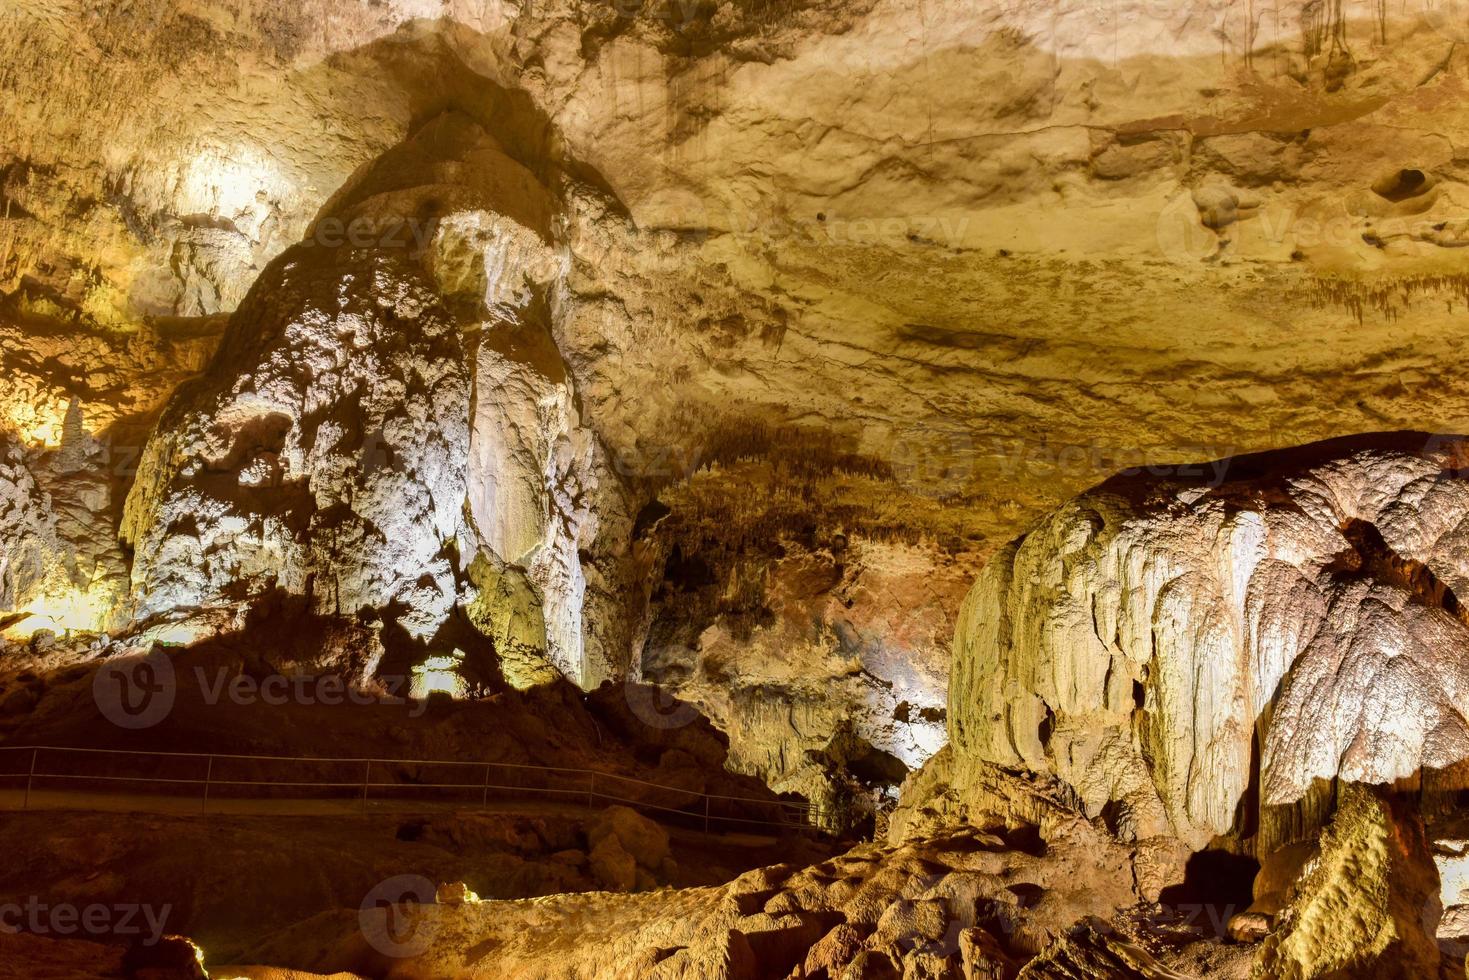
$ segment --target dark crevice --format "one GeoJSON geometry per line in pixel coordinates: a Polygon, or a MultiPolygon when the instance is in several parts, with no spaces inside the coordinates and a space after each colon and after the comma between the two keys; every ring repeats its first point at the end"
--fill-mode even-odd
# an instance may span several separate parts
{"type": "Polygon", "coordinates": [[[1386,542],[1377,526],[1353,517],[1340,528],[1351,548],[1338,555],[1328,567],[1328,572],[1345,577],[1366,577],[1401,589],[1425,606],[1440,609],[1469,626],[1469,618],[1452,589],[1445,583],[1423,562],[1401,556],[1386,542]]]}
{"type": "Polygon", "coordinates": [[[1392,202],[1400,202],[1417,197],[1427,192],[1433,186],[1424,171],[1414,168],[1404,168],[1379,180],[1373,184],[1372,190],[1381,197],[1392,202]]]}
{"type": "Polygon", "coordinates": [[[1253,883],[1260,870],[1260,864],[1251,857],[1220,850],[1205,850],[1195,853],[1187,862],[1184,881],[1163,890],[1160,900],[1163,905],[1174,908],[1214,908],[1218,914],[1217,921],[1226,921],[1230,916],[1247,908],[1253,900],[1253,883]]]}

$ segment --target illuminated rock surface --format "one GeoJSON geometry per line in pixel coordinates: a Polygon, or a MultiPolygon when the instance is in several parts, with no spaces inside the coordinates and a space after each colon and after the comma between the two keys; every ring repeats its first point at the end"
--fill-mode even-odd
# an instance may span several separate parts
{"type": "MultiPolygon", "coordinates": [[[[574,685],[606,708],[607,733],[551,706],[536,739],[567,730],[684,786],[709,786],[724,766],[821,803],[831,826],[868,827],[911,849],[961,823],[1013,833],[1077,820],[1128,864],[1122,895],[1082,873],[1096,900],[1066,904],[1030,977],[1114,970],[1234,976],[1246,960],[1205,941],[1200,963],[1167,956],[1136,928],[1119,944],[1092,921],[1178,888],[1194,851],[1248,850],[1273,874],[1269,917],[1296,915],[1282,952],[1307,976],[1318,957],[1309,903],[1287,914],[1283,846],[1314,841],[1350,783],[1421,792],[1445,906],[1441,936],[1464,938],[1463,831],[1446,818],[1468,749],[1462,451],[1456,440],[1379,439],[1182,475],[1166,467],[1371,430],[1469,431],[1464,371],[1468,27],[1451,0],[1000,2],[897,0],[382,0],[10,0],[0,15],[0,729],[104,742],[75,682],[96,660],[162,643],[194,644],[240,673],[292,669],[411,674],[416,691],[477,702],[574,685]],[[687,736],[702,713],[728,738],[716,753],[687,736]],[[1139,463],[1166,469],[1088,487],[1139,463]]],[[[578,898],[609,920],[635,910],[613,961],[637,975],[735,973],[771,958],[835,975],[1014,972],[1024,960],[994,932],[966,932],[932,964],[886,940],[933,924],[898,851],[884,909],[868,921],[743,921],[792,909],[713,914],[698,896],[578,898]]],[[[579,882],[643,888],[658,869],[615,834],[587,847],[579,882]]],[[[446,727],[428,741],[446,752],[508,752],[506,736],[446,727]]],[[[291,748],[312,723],[279,731],[254,721],[233,736],[291,748]]],[[[172,731],[182,741],[225,726],[226,711],[172,731]]],[[[528,977],[565,952],[522,947],[528,977]]],[[[365,745],[382,734],[354,728],[331,737],[365,745]]],[[[1373,882],[1399,874],[1391,860],[1362,872],[1373,882]]],[[[459,935],[432,956],[469,957],[459,935]]]]}
{"type": "Polygon", "coordinates": [[[232,593],[249,598],[275,589],[310,597],[317,613],[348,615],[399,603],[408,609],[404,625],[414,636],[430,635],[454,602],[453,570],[441,553],[460,527],[468,440],[469,383],[454,325],[423,276],[390,252],[365,255],[319,250],[286,254],[234,318],[210,372],[175,396],[146,452],[122,530],[135,550],[133,576],[140,617],[223,602],[232,593]],[[352,289],[359,276],[371,286],[352,289]]]}
{"type": "MultiPolygon", "coordinates": [[[[409,632],[430,636],[457,602],[496,639],[518,683],[535,683],[549,664],[586,686],[647,668],[722,720],[748,770],[807,786],[807,754],[826,752],[849,714],[859,739],[911,766],[933,750],[953,601],[986,557],[1032,519],[1126,463],[1207,458],[1365,429],[1464,426],[1460,272],[1464,50],[1452,4],[1282,3],[1264,12],[1203,0],[1111,6],[810,0],[778,4],[384,3],[97,4],[26,0],[5,9],[0,232],[8,424],[28,442],[57,432],[74,397],[89,435],[138,451],[145,426],[261,279],[279,284],[281,255],[353,218],[438,218],[448,260],[428,263],[461,345],[470,403],[449,413],[473,444],[439,476],[404,456],[369,488],[352,463],[373,431],[305,451],[290,477],[326,494],[291,532],[202,528],[223,549],[210,559],[166,552],[157,527],[122,529],[140,548],[138,610],[178,609],[225,587],[234,553],[296,538],[282,579],[327,606],[413,601],[409,632]],[[661,600],[675,543],[729,595],[721,608],[661,600]],[[714,492],[745,507],[724,529],[762,528],[740,551],[700,537],[713,508],[689,475],[719,467],[714,492]],[[413,569],[343,554],[377,496],[405,513],[376,530],[413,569]],[[191,365],[146,353],[160,335],[195,336],[191,365]],[[479,534],[461,536],[460,501],[423,502],[464,479],[479,534]],[[637,519],[656,496],[673,509],[662,538],[637,519]],[[824,589],[800,565],[827,555],[843,567],[824,589]],[[773,676],[771,650],[800,659],[801,684],[773,676]],[[771,690],[784,721],[743,705],[753,690],[771,690]],[[480,398],[479,372],[517,398],[480,398]],[[336,544],[300,541],[312,526],[341,535],[336,544]]],[[[123,476],[83,532],[82,570],[66,573],[115,630],[123,476]]],[[[402,258],[371,224],[362,261],[338,256],[360,285],[402,258]]],[[[302,273],[303,308],[268,313],[282,325],[333,305],[331,274],[302,273]]],[[[210,372],[216,385],[286,376],[259,361],[268,343],[210,372]]],[[[281,395],[299,440],[314,424],[294,414],[331,385],[281,395]]],[[[365,359],[336,379],[391,377],[365,359]]],[[[457,430],[422,443],[459,446],[457,430]]],[[[229,520],[260,513],[231,503],[229,520]]]]}
{"type": "Polygon", "coordinates": [[[622,896],[598,894],[462,906],[400,906],[400,935],[424,935],[427,948],[385,950],[382,915],[359,931],[356,913],[323,915],[273,938],[253,954],[261,960],[326,973],[345,968],[376,976],[617,977],[784,976],[805,963],[838,977],[855,960],[886,962],[897,976],[977,975],[984,964],[1009,971],[1047,945],[1081,914],[1105,915],[1131,900],[1126,855],[1079,821],[1048,838],[1050,852],[1043,859],[1009,848],[1001,838],[971,830],[897,848],[865,845],[806,870],[783,864],[750,872],[721,887],[622,896]]]}
{"type": "Polygon", "coordinates": [[[1454,591],[1469,583],[1461,541],[1469,514],[1469,485],[1460,469],[1465,442],[1410,434],[1346,440],[1219,463],[1222,479],[1118,477],[1065,505],[995,557],[966,601],[956,636],[950,719],[953,778],[962,783],[970,760],[1052,773],[1076,791],[1088,810],[1132,838],[1174,834],[1197,850],[1224,833],[1250,834],[1259,825],[1266,848],[1278,843],[1277,809],[1306,802],[1317,779],[1389,784],[1429,769],[1446,770],[1469,757],[1469,733],[1463,721],[1469,634],[1454,591]]]}
{"type": "Polygon", "coordinates": [[[1394,811],[1394,807],[1368,790],[1349,786],[1343,793],[1330,827],[1323,834],[1320,853],[1294,886],[1291,903],[1282,914],[1280,928],[1263,942],[1252,976],[1277,980],[1334,976],[1368,976],[1385,978],[1412,978],[1437,975],[1440,952],[1432,940],[1440,912],[1437,900],[1437,876],[1418,817],[1394,811]]]}

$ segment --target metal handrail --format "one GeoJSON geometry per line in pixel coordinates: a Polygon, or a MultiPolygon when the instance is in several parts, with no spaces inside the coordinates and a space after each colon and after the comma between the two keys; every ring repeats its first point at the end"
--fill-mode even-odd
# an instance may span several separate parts
{"type": "Polygon", "coordinates": [[[394,758],[286,756],[88,748],[44,746],[0,746],[0,751],[32,751],[160,757],[313,763],[409,765],[452,765],[478,768],[482,766],[584,775],[595,775],[639,784],[652,788],[730,801],[769,805],[774,803],[817,811],[815,804],[699,792],[601,770],[511,763],[488,760],[398,759],[394,758]]]}
{"type": "Polygon", "coordinates": [[[24,808],[29,806],[32,787],[37,779],[194,785],[204,787],[203,803],[207,809],[210,788],[232,786],[331,789],[362,789],[362,805],[367,806],[370,788],[391,788],[483,790],[482,805],[487,806],[490,790],[575,796],[586,795],[589,807],[600,799],[702,820],[707,833],[712,821],[790,828],[790,822],[721,815],[711,812],[712,800],[776,807],[779,814],[803,817],[807,828],[819,822],[821,808],[811,803],[707,793],[600,770],[478,760],[469,760],[318,757],[89,748],[56,746],[2,745],[0,752],[32,752],[30,771],[0,774],[0,778],[27,777],[24,808]],[[57,773],[36,768],[41,753],[123,756],[138,758],[208,760],[208,773],[202,779],[57,773]],[[214,778],[214,763],[218,761],[363,765],[363,779],[346,782],[279,780],[231,780],[214,778]],[[467,783],[412,783],[373,781],[373,764],[393,766],[454,766],[484,769],[484,781],[467,783]],[[598,777],[691,797],[703,803],[702,812],[670,807],[597,790],[598,777]],[[496,768],[588,777],[586,789],[514,786],[490,783],[490,771],[496,768]]]}

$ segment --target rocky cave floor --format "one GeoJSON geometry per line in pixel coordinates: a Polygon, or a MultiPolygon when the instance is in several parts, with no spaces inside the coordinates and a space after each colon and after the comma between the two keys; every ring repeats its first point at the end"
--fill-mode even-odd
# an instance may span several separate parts
{"type": "MultiPolygon", "coordinates": [[[[1165,980],[1321,975],[1299,969],[1325,962],[1341,976],[1463,977],[1463,944],[1424,937],[1443,916],[1440,875],[1457,875],[1469,855],[1469,824],[1450,806],[1426,807],[1422,788],[1339,786],[1324,824],[1257,861],[1258,838],[1193,853],[1173,839],[1144,840],[1119,825],[1117,807],[1089,817],[1075,791],[1055,778],[980,761],[957,775],[953,748],[907,782],[898,808],[886,811],[875,842],[805,830],[709,833],[622,807],[517,798],[480,808],[456,801],[359,810],[355,799],[329,814],[239,814],[220,796],[211,811],[137,812],[126,799],[76,810],[62,797],[37,809],[0,813],[8,860],[0,871],[0,907],[28,910],[38,895],[51,907],[137,909],[163,917],[153,939],[73,938],[42,914],[42,928],[0,933],[0,976],[172,980],[204,976],[254,980],[471,977],[894,978],[1139,978],[1165,980]]],[[[634,710],[651,688],[607,686],[587,697],[564,683],[458,701],[445,695],[375,706],[217,703],[182,683],[167,719],[133,732],[117,730],[94,686],[107,667],[64,640],[42,638],[25,670],[6,676],[5,744],[319,757],[442,758],[465,754],[529,764],[598,769],[688,791],[775,799],[761,781],[726,773],[728,739],[701,718],[656,728],[634,710]]],[[[235,636],[173,653],[176,671],[224,663],[242,677],[262,666],[240,659],[247,647],[235,636]]],[[[378,786],[430,782],[423,770],[388,765],[378,786]]],[[[681,800],[658,795],[642,801],[677,807],[681,800]]]]}

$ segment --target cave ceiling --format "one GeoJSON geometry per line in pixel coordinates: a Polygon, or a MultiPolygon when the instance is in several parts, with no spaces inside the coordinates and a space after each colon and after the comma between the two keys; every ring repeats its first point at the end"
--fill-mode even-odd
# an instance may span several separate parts
{"type": "Polygon", "coordinates": [[[565,172],[607,191],[612,210],[579,213],[570,288],[578,308],[558,339],[598,434],[635,469],[676,472],[700,461],[711,428],[751,424],[823,428],[848,451],[890,463],[903,489],[964,501],[977,548],[1120,464],[1204,459],[1351,430],[1454,425],[1463,414],[1453,356],[1466,304],[1461,280],[1464,57],[1451,23],[1426,12],[1348,2],[1333,16],[1310,4],[1082,3],[378,3],[142,2],[114,5],[15,0],[4,40],[5,349],[11,418],[37,432],[75,395],[95,428],[156,408],[160,356],[138,338],[209,332],[207,318],[234,309],[267,262],[296,240],[349,177],[446,108],[471,113],[538,173],[565,172]]]}

